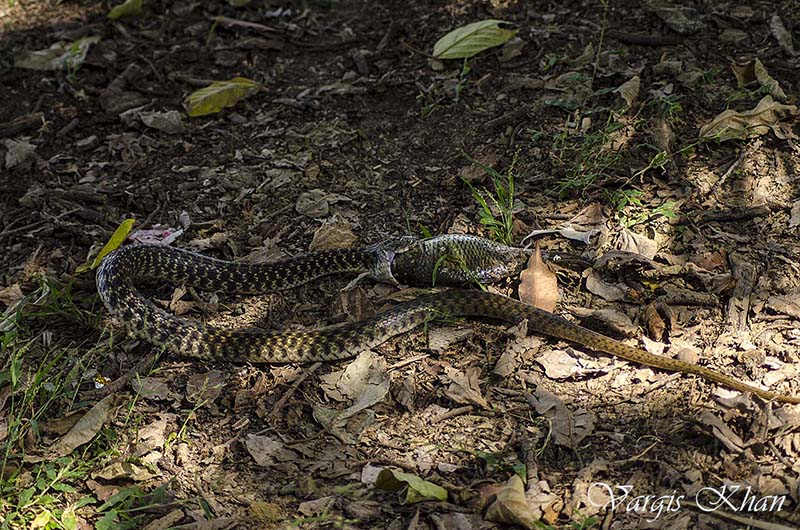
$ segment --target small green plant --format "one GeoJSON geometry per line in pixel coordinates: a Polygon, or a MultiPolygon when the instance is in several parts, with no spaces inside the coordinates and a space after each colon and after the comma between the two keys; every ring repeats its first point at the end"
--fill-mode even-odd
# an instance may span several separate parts
{"type": "Polygon", "coordinates": [[[438,107],[442,101],[441,99],[435,99],[431,96],[429,92],[420,91],[416,97],[417,101],[420,102],[421,106],[420,115],[422,118],[426,118],[432,114],[438,107]]]}
{"type": "Polygon", "coordinates": [[[570,522],[570,526],[575,530],[588,530],[594,527],[599,524],[599,518],[596,516],[585,516],[579,513],[575,515],[579,520],[570,522]]]}
{"type": "Polygon", "coordinates": [[[566,167],[566,174],[558,183],[555,190],[559,197],[565,197],[577,191],[583,191],[597,181],[603,181],[614,176],[617,167],[622,158],[619,150],[613,148],[611,134],[623,127],[621,123],[613,119],[613,115],[609,113],[608,117],[602,128],[588,133],[578,133],[570,134],[565,131],[553,135],[552,152],[557,164],[566,167]]]}
{"type": "Polygon", "coordinates": [[[667,201],[652,209],[646,208],[641,199],[642,193],[640,190],[630,189],[623,189],[617,191],[611,195],[609,201],[617,212],[621,225],[627,229],[655,218],[661,216],[671,219],[677,217],[675,209],[676,203],[673,201],[667,201]]]}
{"type": "Polygon", "coordinates": [[[513,171],[519,155],[515,154],[511,164],[504,175],[494,169],[468,157],[471,162],[477,165],[491,177],[494,192],[485,189],[479,190],[469,182],[466,178],[462,177],[462,181],[468,186],[474,199],[480,207],[480,222],[489,232],[491,238],[505,244],[512,244],[513,217],[515,202],[515,187],[513,171]]]}
{"type": "Polygon", "coordinates": [[[683,112],[683,108],[680,102],[681,96],[673,94],[673,95],[660,97],[659,101],[661,112],[665,119],[670,122],[678,124],[684,120],[681,116],[683,112]]]}
{"type": "Polygon", "coordinates": [[[541,59],[539,64],[539,68],[542,73],[547,73],[554,69],[558,64],[565,62],[567,58],[565,55],[561,54],[548,53],[541,59]]]}
{"type": "Polygon", "coordinates": [[[721,70],[718,66],[713,66],[708,69],[704,70],[702,74],[702,82],[707,85],[713,85],[717,83],[719,74],[721,70]]]}
{"type": "Polygon", "coordinates": [[[464,59],[461,70],[459,74],[459,79],[454,89],[455,95],[454,100],[456,103],[459,102],[462,91],[465,89],[469,82],[468,77],[467,77],[472,68],[469,65],[468,59],[464,59]]]}

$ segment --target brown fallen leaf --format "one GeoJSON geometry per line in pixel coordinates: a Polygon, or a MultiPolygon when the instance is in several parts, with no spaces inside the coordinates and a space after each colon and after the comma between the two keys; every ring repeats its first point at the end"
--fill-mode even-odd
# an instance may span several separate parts
{"type": "Polygon", "coordinates": [[[538,241],[534,251],[530,257],[526,269],[520,274],[519,297],[521,301],[548,312],[553,312],[556,308],[558,297],[558,288],[556,276],[543,262],[538,241]]]}
{"type": "Polygon", "coordinates": [[[486,409],[491,408],[482,394],[480,389],[478,377],[481,371],[480,367],[469,367],[465,373],[449,366],[445,368],[445,374],[444,379],[452,382],[445,392],[446,396],[455,402],[468,405],[475,404],[486,409]]]}
{"type": "Polygon", "coordinates": [[[642,318],[648,331],[649,336],[654,340],[660,341],[664,339],[666,328],[666,324],[656,308],[655,304],[651,303],[645,307],[642,316],[642,318]]]}
{"type": "Polygon", "coordinates": [[[335,249],[348,248],[352,247],[357,238],[353,232],[351,224],[341,216],[337,214],[323,223],[314,233],[312,241],[309,246],[309,250],[335,249]]]}
{"type": "Polygon", "coordinates": [[[528,504],[525,493],[523,480],[517,475],[513,475],[506,483],[496,494],[493,501],[488,507],[485,514],[485,518],[490,521],[517,525],[531,529],[538,528],[538,522],[528,504]]]}
{"type": "Polygon", "coordinates": [[[213,403],[221,393],[227,380],[227,376],[226,372],[219,370],[211,370],[207,372],[193,375],[188,380],[186,384],[186,397],[189,402],[194,403],[202,403],[206,405],[213,403]]]}
{"type": "Polygon", "coordinates": [[[768,72],[766,68],[758,58],[744,63],[732,63],[731,67],[736,78],[738,87],[743,88],[752,83],[756,83],[762,87],[766,88],[769,94],[773,96],[777,101],[784,102],[787,100],[787,96],[777,81],[768,72]]]}
{"type": "Polygon", "coordinates": [[[47,451],[48,458],[54,458],[68,455],[76,448],[92,440],[109,418],[116,399],[116,394],[110,394],[94,405],[72,428],[67,434],[50,447],[47,451]]]}
{"type": "Polygon", "coordinates": [[[595,417],[593,413],[584,409],[570,410],[563,401],[553,394],[540,388],[534,392],[525,394],[526,401],[534,408],[536,412],[551,420],[553,437],[556,444],[576,450],[584,438],[593,432],[595,417]]]}
{"type": "Polygon", "coordinates": [[[787,138],[787,131],[781,127],[781,120],[797,114],[798,108],[794,105],[785,105],[774,101],[772,95],[765,95],[753,110],[741,112],[729,109],[719,114],[709,123],[700,128],[699,139],[723,141],[750,138],[765,135],[771,130],[778,138],[783,139],[787,138]]]}
{"type": "Polygon", "coordinates": [[[634,103],[638,96],[640,88],[640,77],[636,75],[632,77],[632,78],[625,82],[614,90],[615,93],[619,94],[629,108],[634,103]]]}

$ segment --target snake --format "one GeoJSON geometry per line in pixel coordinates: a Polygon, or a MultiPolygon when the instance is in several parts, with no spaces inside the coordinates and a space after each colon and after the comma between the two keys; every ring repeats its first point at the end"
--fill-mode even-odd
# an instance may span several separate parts
{"type": "Polygon", "coordinates": [[[99,297],[112,316],[122,323],[128,333],[180,356],[204,360],[227,361],[237,363],[307,363],[350,358],[435,319],[459,317],[484,318],[515,324],[527,319],[527,329],[541,335],[560,339],[632,362],[663,370],[694,375],[735,390],[752,393],[768,401],[800,403],[800,398],[765,390],[700,365],[647,352],[581,326],[563,317],[506,296],[468,287],[472,285],[493,283],[518,274],[525,266],[531,251],[471,235],[445,234],[426,238],[400,236],[362,247],[313,251],[273,263],[251,263],[223,260],[186,250],[159,244],[136,244],[123,246],[105,256],[97,270],[96,281],[99,297]],[[205,325],[173,315],[147,299],[136,287],[138,282],[166,280],[214,292],[248,294],[283,291],[331,274],[360,274],[376,281],[400,285],[451,287],[444,291],[424,294],[366,319],[311,331],[272,332],[261,328],[227,329],[205,325]]]}

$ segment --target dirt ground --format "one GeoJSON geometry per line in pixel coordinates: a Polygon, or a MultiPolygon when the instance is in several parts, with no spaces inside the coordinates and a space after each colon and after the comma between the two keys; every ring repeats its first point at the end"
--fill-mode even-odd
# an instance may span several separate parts
{"type": "MultiPolygon", "coordinates": [[[[98,300],[92,271],[78,273],[125,219],[135,219],[138,240],[176,238],[172,244],[221,258],[263,263],[318,248],[366,244],[401,234],[465,232],[489,236],[469,186],[493,191],[492,178],[470,159],[515,176],[514,244],[532,232],[545,250],[581,260],[550,263],[560,282],[557,313],[652,352],[688,360],[783,394],[800,395],[800,161],[797,144],[798,2],[639,2],[391,1],[253,1],[239,8],[224,2],[146,2],[142,16],[108,20],[108,3],[2,0],[0,21],[0,309],[8,308],[0,333],[0,437],[3,465],[0,513],[5,528],[311,528],[463,529],[494,528],[800,528],[800,406],[764,402],[695,377],[654,370],[506,326],[480,321],[442,323],[392,340],[357,360],[308,366],[249,366],[204,362],[167,355],[134,377],[132,370],[157,349],[127,336],[98,300]],[[519,30],[512,41],[463,61],[431,58],[436,39],[465,24],[494,17],[519,30]],[[264,88],[216,114],[189,118],[182,105],[186,95],[211,83],[236,77],[258,81],[264,88]],[[24,53],[96,36],[83,62],[59,71],[19,68],[24,53]],[[407,489],[386,492],[375,483],[381,470],[400,470],[411,476],[407,489]],[[387,390],[351,414],[359,380],[387,390]],[[730,138],[715,123],[748,127],[730,138]],[[151,121],[169,110],[172,130],[151,121]],[[68,446],[77,426],[90,435],[68,446]],[[424,489],[429,483],[445,489],[444,499],[424,489]],[[409,491],[429,499],[411,503],[409,491]]],[[[308,329],[366,317],[395,300],[397,288],[366,282],[343,294],[348,278],[331,278],[276,295],[244,297],[154,285],[147,294],[185,317],[221,326],[308,329]]],[[[495,288],[514,295],[514,283],[495,288]]]]}

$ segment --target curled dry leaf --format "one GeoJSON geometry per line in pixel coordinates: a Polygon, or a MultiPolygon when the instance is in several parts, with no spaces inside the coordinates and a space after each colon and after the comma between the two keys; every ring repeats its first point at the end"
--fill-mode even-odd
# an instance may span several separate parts
{"type": "Polygon", "coordinates": [[[625,82],[613,91],[621,96],[629,108],[634,102],[637,99],[640,87],[640,77],[637,75],[625,82]]]}
{"type": "Polygon", "coordinates": [[[736,78],[738,87],[743,88],[752,83],[756,83],[762,87],[765,87],[772,96],[778,101],[783,102],[787,101],[787,96],[779,84],[767,71],[762,62],[758,58],[744,63],[733,63],[731,67],[736,78]]]}
{"type": "Polygon", "coordinates": [[[518,525],[524,528],[534,529],[539,528],[537,519],[528,504],[524,489],[524,484],[521,478],[517,475],[513,475],[501,489],[496,494],[494,500],[488,507],[485,514],[485,518],[490,521],[518,525]]]}
{"type": "Polygon", "coordinates": [[[543,310],[551,312],[555,310],[558,299],[558,288],[556,275],[551,271],[542,260],[540,248],[537,241],[536,247],[528,262],[526,269],[520,274],[519,297],[521,301],[543,310]]]}
{"type": "Polygon", "coordinates": [[[797,114],[798,110],[795,105],[785,105],[774,101],[772,95],[765,95],[755,108],[749,111],[740,112],[733,110],[727,110],[721,113],[710,122],[702,127],[699,134],[699,139],[724,141],[736,139],[743,139],[765,135],[771,130],[779,138],[783,139],[787,138],[787,133],[780,125],[782,120],[797,114]]]}
{"type": "Polygon", "coordinates": [[[651,303],[646,306],[642,314],[642,319],[648,331],[650,338],[657,341],[663,341],[666,330],[666,324],[660,314],[655,304],[651,303]]]}

